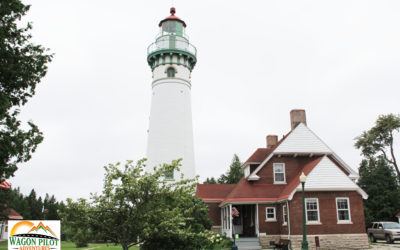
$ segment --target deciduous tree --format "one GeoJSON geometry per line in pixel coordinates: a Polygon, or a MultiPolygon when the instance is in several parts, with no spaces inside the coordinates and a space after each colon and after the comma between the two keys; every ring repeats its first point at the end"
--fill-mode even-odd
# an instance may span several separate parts
{"type": "Polygon", "coordinates": [[[32,28],[31,22],[23,25],[21,18],[26,14],[30,7],[29,5],[25,5],[19,0],[0,0],[0,180],[6,179],[13,175],[17,168],[17,164],[28,161],[39,143],[43,140],[43,136],[36,125],[32,122],[28,122],[26,127],[22,121],[18,120],[19,108],[27,103],[28,99],[34,95],[36,86],[45,75],[47,71],[47,64],[51,61],[52,55],[48,54],[44,47],[32,43],[30,31],[32,28]]]}
{"type": "Polygon", "coordinates": [[[400,172],[399,167],[396,160],[394,145],[394,138],[395,134],[399,132],[400,128],[400,115],[388,114],[390,115],[381,115],[377,120],[374,127],[367,131],[364,131],[360,136],[356,138],[356,142],[355,144],[356,148],[361,149],[362,155],[366,158],[376,158],[380,157],[396,170],[398,180],[400,181],[400,172]]]}
{"type": "MultiPolygon", "coordinates": [[[[151,172],[144,173],[145,161],[141,160],[134,164],[129,160],[123,167],[120,163],[107,165],[103,190],[101,194],[92,195],[89,207],[81,205],[81,210],[78,214],[86,209],[90,229],[98,238],[121,245],[125,250],[134,245],[141,243],[141,249],[199,249],[210,243],[209,239],[211,223],[207,215],[208,208],[203,201],[194,196],[196,183],[192,180],[185,180],[175,183],[164,180],[164,174],[178,168],[179,161],[174,161],[169,165],[165,164],[151,172]]],[[[64,214],[70,214],[69,205],[65,209],[64,214]]],[[[74,209],[80,207],[73,205],[74,209]]],[[[69,219],[63,215],[64,220],[69,219]]]]}

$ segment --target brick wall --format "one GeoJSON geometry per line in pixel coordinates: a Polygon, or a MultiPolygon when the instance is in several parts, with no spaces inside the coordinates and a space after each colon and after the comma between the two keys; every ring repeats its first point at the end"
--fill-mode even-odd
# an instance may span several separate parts
{"type": "MultiPolygon", "coordinates": [[[[305,194],[306,198],[318,198],[319,208],[320,224],[316,225],[307,225],[307,233],[312,234],[343,234],[366,233],[364,218],[363,199],[356,191],[345,191],[343,192],[306,192],[305,194]],[[348,197],[350,204],[350,211],[352,224],[337,224],[336,197],[348,197]]],[[[301,192],[297,192],[289,204],[289,208],[291,228],[291,234],[302,234],[302,201],[301,192]]]]}
{"type": "Polygon", "coordinates": [[[261,179],[254,183],[261,184],[274,184],[273,169],[273,163],[285,163],[285,173],[286,183],[289,183],[292,179],[300,170],[304,165],[314,160],[319,157],[297,156],[299,157],[287,156],[281,156],[283,157],[274,156],[257,174],[261,179]]]}
{"type": "Polygon", "coordinates": [[[205,204],[209,207],[208,216],[211,220],[213,224],[213,226],[220,226],[221,224],[221,213],[219,205],[219,203],[207,203],[205,204]]]}

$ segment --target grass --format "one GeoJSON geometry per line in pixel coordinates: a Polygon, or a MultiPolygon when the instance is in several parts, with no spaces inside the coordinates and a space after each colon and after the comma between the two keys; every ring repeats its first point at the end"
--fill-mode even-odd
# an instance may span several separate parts
{"type": "Polygon", "coordinates": [[[2,250],[5,249],[3,250],[8,249],[8,241],[1,241],[0,244],[0,249],[2,250]]]}
{"type": "MultiPolygon", "coordinates": [[[[76,249],[84,250],[89,248],[93,248],[97,250],[122,250],[122,247],[119,245],[110,244],[100,243],[89,243],[88,247],[80,248],[76,248],[74,243],[73,242],[63,241],[61,244],[61,248],[62,250],[67,249],[67,250],[76,249]]],[[[0,243],[0,250],[6,250],[8,247],[8,243],[7,241],[3,241],[1,242],[0,243]]],[[[130,250],[137,250],[140,248],[135,247],[131,247],[130,250]]]]}

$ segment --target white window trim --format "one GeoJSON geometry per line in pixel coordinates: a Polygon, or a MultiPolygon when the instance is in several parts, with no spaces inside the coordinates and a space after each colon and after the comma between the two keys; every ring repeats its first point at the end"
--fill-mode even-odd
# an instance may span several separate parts
{"type": "Polygon", "coordinates": [[[273,172],[274,180],[274,184],[286,184],[286,178],[285,167],[285,163],[273,163],[273,172]],[[283,167],[283,174],[284,180],[282,181],[276,181],[275,178],[275,166],[279,166],[277,165],[282,165],[283,167]]]}
{"type": "Polygon", "coordinates": [[[285,212],[286,210],[286,215],[288,218],[287,211],[287,207],[288,206],[284,205],[282,207],[282,220],[283,224],[281,224],[286,226],[287,224],[287,220],[285,223],[285,212]]]}
{"type": "Polygon", "coordinates": [[[336,197],[335,202],[336,202],[336,206],[337,222],[339,224],[352,224],[351,217],[351,215],[350,202],[348,197],[336,197]],[[349,216],[349,220],[340,220],[339,218],[338,199],[343,199],[347,200],[348,210],[349,216]]]}
{"type": "Polygon", "coordinates": [[[306,216],[306,224],[321,224],[320,219],[319,202],[318,198],[305,198],[305,202],[306,216]],[[307,201],[313,201],[311,200],[316,200],[317,207],[317,211],[318,219],[317,221],[309,221],[308,218],[307,201]]]}
{"type": "Polygon", "coordinates": [[[264,220],[270,222],[274,222],[278,221],[276,219],[276,208],[274,207],[266,207],[265,210],[266,215],[265,213],[266,219],[264,220]],[[274,218],[268,218],[268,209],[273,209],[274,218]]]}

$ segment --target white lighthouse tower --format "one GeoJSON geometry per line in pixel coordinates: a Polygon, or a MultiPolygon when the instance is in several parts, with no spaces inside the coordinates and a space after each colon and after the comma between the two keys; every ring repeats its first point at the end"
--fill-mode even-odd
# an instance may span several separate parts
{"type": "Polygon", "coordinates": [[[171,8],[171,15],[163,20],[159,23],[160,31],[156,38],[155,42],[148,47],[148,54],[147,61],[151,68],[153,77],[152,86],[152,97],[149,128],[148,135],[147,156],[148,160],[147,165],[147,171],[152,171],[155,166],[166,163],[171,163],[172,160],[182,159],[181,163],[180,172],[167,173],[165,177],[172,181],[179,181],[182,173],[185,178],[195,178],[195,172],[191,103],[191,73],[196,63],[196,48],[189,41],[188,37],[185,33],[186,23],[175,15],[175,8],[171,8]]]}

